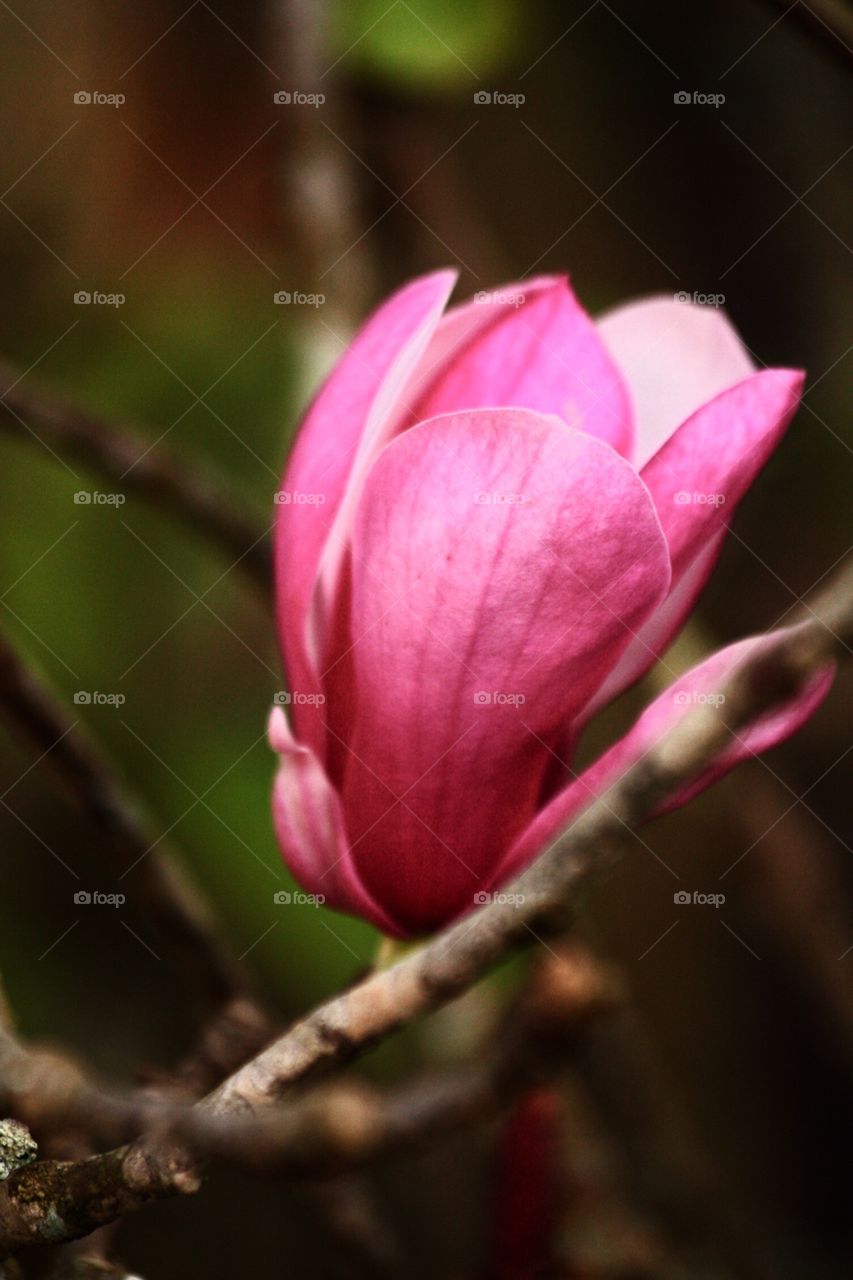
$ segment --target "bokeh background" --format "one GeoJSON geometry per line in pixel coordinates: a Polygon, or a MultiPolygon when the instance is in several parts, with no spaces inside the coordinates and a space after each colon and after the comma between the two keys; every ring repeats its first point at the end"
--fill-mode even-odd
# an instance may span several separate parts
{"type": "MultiPolygon", "coordinates": [[[[668,661],[678,667],[711,645],[770,627],[786,617],[849,547],[852,439],[844,410],[850,365],[850,119],[845,47],[759,0],[633,5],[621,0],[394,0],[151,0],[12,3],[0,6],[0,264],[4,285],[0,351],[26,379],[162,441],[189,463],[215,469],[259,532],[272,524],[278,476],[307,394],[367,307],[412,274],[450,263],[461,270],[459,296],[534,272],[567,270],[591,312],[644,292],[720,294],[759,363],[805,365],[809,389],[786,442],[746,500],[690,633],[668,661]],[[277,291],[325,296],[323,306],[275,304],[277,291]],[[120,306],[75,304],[78,291],[124,295],[120,306]],[[125,95],[120,105],[74,102],[79,92],[125,95]],[[522,103],[477,103],[482,92],[523,95],[522,103]],[[673,95],[696,91],[725,101],[680,105],[673,95]],[[280,92],[324,95],[323,103],[274,101],[280,92]]],[[[625,973],[669,1113],[722,1189],[720,1210],[742,1253],[743,1275],[779,1280],[849,1276],[851,995],[850,674],[798,738],[651,830],[587,897],[580,927],[625,973]],[[722,909],[675,906],[677,888],[726,894],[722,909]]],[[[263,737],[267,708],[282,679],[271,620],[258,592],[223,555],[179,522],[131,496],[123,506],[74,504],[75,492],[113,487],[5,422],[0,438],[0,621],[20,650],[69,703],[80,689],[122,694],[125,703],[74,709],[142,799],[167,848],[208,892],[230,941],[284,1017],[295,1015],[369,965],[378,939],[365,925],[309,907],[276,907],[272,893],[291,884],[274,847],[267,806],[273,763],[263,737]]],[[[173,973],[154,953],[128,877],[124,912],[74,906],[79,886],[106,890],[89,825],[22,744],[4,734],[0,764],[0,966],[24,1033],[68,1042],[115,1079],[128,1081],[139,1062],[168,1064],[189,1041],[192,1024],[173,973]]],[[[215,1172],[196,1201],[156,1207],[121,1227],[121,1255],[144,1276],[192,1278],[251,1274],[346,1275],[306,1192],[215,1172]]],[[[490,1135],[472,1134],[374,1175],[416,1275],[477,1275],[489,1235],[490,1135]]],[[[460,1047],[471,1022],[448,1015],[406,1034],[368,1067],[389,1077],[460,1047]]],[[[650,688],[626,698],[602,733],[627,722],[650,688]]]]}

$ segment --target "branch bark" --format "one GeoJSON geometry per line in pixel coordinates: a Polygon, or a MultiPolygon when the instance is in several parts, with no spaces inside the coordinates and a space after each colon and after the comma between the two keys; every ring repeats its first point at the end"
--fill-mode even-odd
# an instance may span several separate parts
{"type": "Polygon", "coordinates": [[[774,633],[773,643],[741,664],[723,689],[724,701],[698,705],[663,735],[654,748],[583,811],[545,853],[508,888],[516,903],[493,902],[447,929],[424,946],[316,1009],[227,1079],[195,1108],[173,1108],[141,1099],[132,1115],[125,1100],[113,1099],[111,1112],[103,1097],[78,1081],[72,1091],[75,1115],[88,1106],[101,1127],[111,1114],[114,1125],[146,1130],[146,1137],[128,1147],[66,1167],[37,1165],[13,1175],[0,1198],[0,1238],[8,1252],[53,1230],[80,1234],[146,1201],[199,1186],[199,1151],[220,1157],[250,1151],[261,1166],[311,1173],[356,1164],[419,1133],[439,1131],[448,1117],[476,1111],[483,1101],[481,1075],[459,1095],[439,1089],[431,1101],[421,1093],[416,1107],[404,1091],[384,1102],[361,1086],[339,1085],[292,1100],[285,1109],[274,1105],[294,1088],[347,1063],[399,1027],[461,994],[508,954],[562,927],[587,877],[621,851],[627,833],[649,818],[667,797],[699,775],[746,723],[794,695],[820,668],[849,653],[853,634],[853,559],[806,610],[803,621],[774,633]]]}
{"type": "Polygon", "coordinates": [[[726,684],[722,703],[700,705],[690,711],[632,768],[589,805],[547,851],[506,890],[516,903],[492,902],[443,931],[424,946],[311,1013],[218,1088],[205,1103],[215,1111],[253,1111],[277,1101],[292,1086],[349,1061],[405,1023],[444,1004],[467,989],[510,951],[533,943],[540,933],[562,925],[589,873],[610,862],[624,846],[626,835],[651,817],[664,799],[698,776],[746,723],[794,695],[820,667],[849,655],[853,632],[853,558],[808,608],[804,620],[774,633],[774,644],[742,664],[726,684]]]}
{"type": "Polygon", "coordinates": [[[543,953],[527,987],[506,1018],[489,1050],[468,1065],[419,1078],[384,1095],[360,1082],[334,1083],[261,1115],[216,1113],[143,1095],[132,1097],[112,1094],[89,1083],[70,1060],[17,1047],[17,1056],[0,1063],[4,1087],[0,1100],[35,1125],[76,1122],[114,1139],[145,1131],[145,1139],[106,1154],[72,1162],[43,1161],[16,1172],[0,1190],[0,1259],[26,1244],[76,1238],[149,1201],[198,1188],[198,1161],[210,1158],[224,1159],[252,1172],[324,1177],[360,1166],[390,1152],[415,1147],[502,1112],[528,1088],[558,1071],[598,1015],[612,1007],[620,995],[614,977],[577,945],[543,953]]]}

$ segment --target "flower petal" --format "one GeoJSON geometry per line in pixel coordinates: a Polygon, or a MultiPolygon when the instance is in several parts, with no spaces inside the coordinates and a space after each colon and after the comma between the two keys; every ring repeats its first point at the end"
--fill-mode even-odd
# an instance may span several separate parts
{"type": "Polygon", "coordinates": [[[496,409],[449,415],[426,422],[395,439],[377,460],[364,492],[353,535],[351,682],[354,688],[354,727],[346,755],[342,786],[355,868],[374,897],[412,932],[432,928],[469,907],[485,873],[534,813],[552,739],[594,691],[638,627],[666,594],[669,578],[668,555],[647,492],[630,465],[605,444],[550,417],[524,410],[496,409]]]}
{"type": "MultiPolygon", "coordinates": [[[[454,272],[444,271],[416,280],[386,301],[366,322],[317,395],[302,424],[283,481],[275,533],[278,622],[291,687],[306,693],[318,691],[317,666],[324,645],[319,620],[311,610],[322,555],[357,467],[364,469],[364,453],[382,445],[412,372],[438,322],[456,278],[454,272]]],[[[322,733],[314,705],[303,703],[293,709],[300,737],[322,750],[322,733]]]]}
{"type": "MultiPolygon", "coordinates": [[[[699,705],[721,697],[719,692],[743,662],[776,643],[773,634],[745,639],[725,648],[681,676],[645,710],[630,731],[583,774],[555,796],[520,837],[497,871],[494,884],[500,884],[516,874],[563,832],[576,814],[627,772],[683,716],[699,705]]],[[[682,788],[649,817],[655,817],[680,807],[743,762],[766,751],[793,735],[817,709],[832,684],[835,666],[830,663],[814,675],[797,695],[761,716],[737,732],[715,761],[692,783],[682,788]]]]}
{"type": "Polygon", "coordinates": [[[329,782],[316,755],[294,739],[281,707],[274,707],[270,717],[268,735],[270,744],[281,758],[273,790],[273,820],[282,855],[299,883],[309,892],[321,895],[329,906],[362,916],[386,932],[397,933],[396,929],[363,887],[352,865],[339,797],[329,782]]]}
{"type": "Polygon", "coordinates": [[[715,564],[738,503],[779,442],[797,406],[802,384],[801,371],[776,369],[758,372],[701,407],[672,435],[640,473],[649,488],[668,540],[672,562],[673,584],[668,600],[640,631],[583,715],[585,720],[640,678],[674,639],[692,609],[715,564]]]}
{"type": "Polygon", "coordinates": [[[651,494],[667,537],[676,582],[704,547],[731,522],[738,503],[777,446],[798,405],[803,383],[802,370],[768,369],[754,374],[704,405],[678,429],[640,472],[651,494]]]}
{"type": "Polygon", "coordinates": [[[440,379],[461,351],[476,340],[482,333],[516,311],[519,305],[526,306],[542,295],[553,290],[562,278],[557,276],[536,276],[522,282],[509,283],[490,291],[480,291],[474,298],[448,308],[443,315],[428,345],[426,352],[410,385],[409,406],[402,427],[416,425],[425,415],[416,416],[412,409],[440,379]]]}
{"type": "Polygon", "coordinates": [[[633,459],[639,470],[682,423],[704,403],[748,376],[755,367],[730,321],[719,308],[673,300],[672,295],[659,295],[641,299],[607,312],[598,319],[599,334],[627,382],[633,403],[635,439],[633,459]]]}
{"type": "MultiPolygon", "coordinates": [[[[696,557],[673,584],[668,597],[654,614],[640,627],[616,665],[607,677],[583,712],[583,723],[588,722],[592,717],[640,679],[666,651],[689,616],[718,559],[726,531],[722,530],[696,557]]],[[[570,735],[575,739],[580,726],[574,725],[570,735]]]]}
{"type": "Polygon", "coordinates": [[[413,421],[451,412],[487,407],[510,406],[557,414],[570,425],[606,441],[626,456],[631,451],[631,404],[619,370],[607,353],[594,324],[575,298],[565,277],[512,284],[447,316],[444,323],[455,333],[478,320],[478,308],[494,317],[462,344],[457,339],[452,358],[445,362],[413,408],[413,421]]]}

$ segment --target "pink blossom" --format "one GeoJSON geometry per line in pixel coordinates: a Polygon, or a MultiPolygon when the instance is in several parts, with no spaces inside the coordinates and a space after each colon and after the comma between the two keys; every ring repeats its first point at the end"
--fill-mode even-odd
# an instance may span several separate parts
{"type": "MultiPolygon", "coordinates": [[[[273,709],[269,738],[280,759],[274,790],[274,824],[285,859],[304,888],[396,935],[422,934],[462,914],[535,857],[583,804],[632,764],[667,724],[718,689],[729,667],[760,638],[724,649],[681,678],[648,709],[632,730],[577,780],[569,771],[578,738],[591,717],[646,672],[680,630],[712,568],[738,503],[782,436],[798,402],[804,376],[792,369],[756,369],[721,311],[663,298],[642,299],[591,321],[563,278],[537,277],[445,311],[455,276],[440,272],[411,282],[383,304],[357,334],[307,412],[279,494],[276,552],[278,621],[290,684],[291,724],[280,707],[273,709]]],[[[736,738],[715,769],[672,803],[679,804],[745,758],[786,738],[815,710],[832,677],[819,675],[805,692],[736,738]]]]}

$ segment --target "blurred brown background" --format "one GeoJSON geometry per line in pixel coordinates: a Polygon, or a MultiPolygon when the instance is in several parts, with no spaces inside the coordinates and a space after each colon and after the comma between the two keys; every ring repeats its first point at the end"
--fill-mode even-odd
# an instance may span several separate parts
{"type": "MultiPolygon", "coordinates": [[[[545,0],[371,0],[120,4],[113,0],[0,6],[4,146],[0,155],[0,255],[7,303],[0,317],[0,351],[29,379],[167,441],[182,457],[216,466],[259,529],[271,524],[278,474],[307,392],[369,304],[412,274],[448,263],[461,269],[460,296],[530,272],[567,269],[590,311],[645,292],[720,294],[759,363],[806,365],[809,389],[786,442],[746,501],[688,640],[700,649],[777,624],[849,548],[852,443],[843,395],[849,379],[849,99],[839,39],[811,33],[771,3],[549,3],[545,0]],[[323,306],[274,303],[277,292],[325,295],[323,306]],[[79,291],[124,295],[120,306],[74,303],[79,291]],[[683,92],[725,95],[720,105],[674,101],[683,92]],[[482,92],[524,95],[523,104],[476,102],[482,92]],[[124,102],[74,101],[77,94],[124,95],[124,102]]],[[[626,970],[669,1106],[726,1188],[725,1218],[743,1246],[744,1274],[775,1280],[847,1277],[850,1259],[851,880],[848,670],[827,704],[797,739],[654,828],[588,898],[583,929],[626,970]],[[675,906],[678,888],[726,894],[722,909],[675,906]]],[[[109,487],[38,443],[0,437],[2,620],[18,646],[69,701],[79,689],[122,693],[125,703],[75,708],[144,798],[165,838],[212,897],[231,940],[285,1015],[297,1013],[368,964],[377,940],[364,925],[306,907],[277,913],[271,894],[289,883],[271,837],[267,800],[273,764],[262,737],[269,700],[282,681],[266,609],[225,560],[169,518],[130,498],[122,507],[74,504],[75,492],[109,487]]],[[[187,1017],[171,974],[147,947],[144,918],[125,913],[75,907],[74,890],[96,887],[90,828],[23,748],[3,738],[0,968],[26,1033],[66,1040],[121,1080],[141,1061],[167,1063],[187,1041],[187,1017]]],[[[215,1174],[195,1202],[163,1205],[122,1226],[122,1257],[147,1277],[266,1275],[267,1259],[289,1257],[291,1275],[344,1275],[303,1191],[215,1174]]],[[[417,1275],[475,1275],[487,1233],[490,1141],[479,1133],[375,1175],[417,1275]]],[[[454,1038],[453,1020],[441,1019],[383,1052],[374,1069],[392,1075],[454,1038]]],[[[647,690],[611,719],[622,724],[647,690]]]]}

